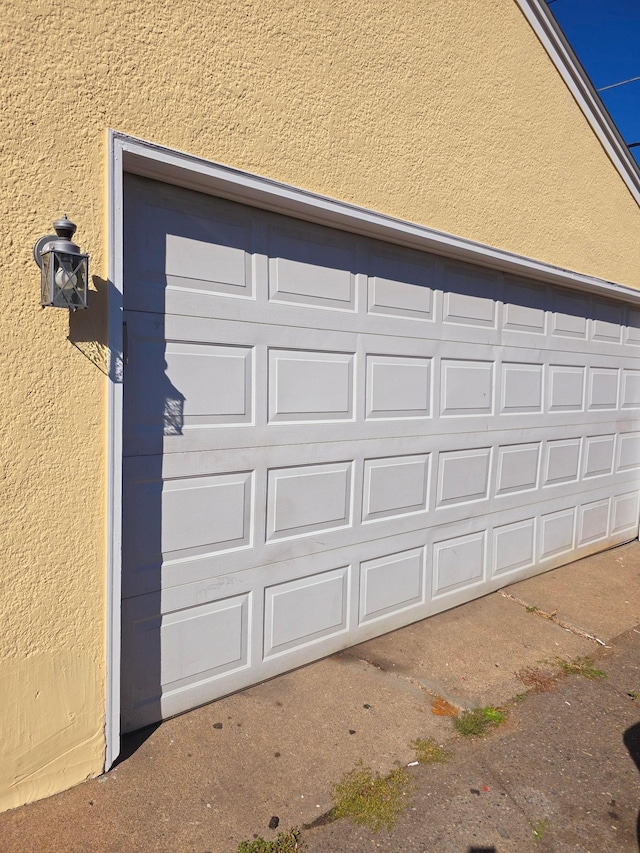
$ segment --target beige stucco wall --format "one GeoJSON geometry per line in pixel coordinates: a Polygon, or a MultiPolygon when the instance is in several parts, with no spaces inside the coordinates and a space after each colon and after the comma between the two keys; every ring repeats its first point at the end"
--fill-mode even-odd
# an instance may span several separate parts
{"type": "Polygon", "coordinates": [[[101,771],[104,753],[106,532],[106,381],[101,353],[106,331],[106,129],[110,127],[191,153],[596,276],[640,288],[640,212],[513,0],[322,0],[190,0],[111,0],[107,2],[8,0],[1,15],[3,96],[0,102],[2,249],[0,256],[0,531],[0,686],[0,807],[6,808],[53,793],[101,771]],[[79,224],[77,239],[90,254],[96,289],[89,313],[80,316],[38,307],[38,272],[31,259],[32,244],[63,211],[79,224]]]}

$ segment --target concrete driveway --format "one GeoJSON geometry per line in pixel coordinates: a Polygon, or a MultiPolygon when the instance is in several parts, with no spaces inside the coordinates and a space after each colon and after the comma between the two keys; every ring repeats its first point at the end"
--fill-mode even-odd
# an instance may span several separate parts
{"type": "Polygon", "coordinates": [[[640,543],[634,542],[531,579],[125,738],[121,762],[109,773],[49,799],[0,815],[0,848],[4,851],[183,851],[235,853],[240,841],[260,836],[270,841],[285,827],[306,826],[301,835],[310,853],[337,851],[517,851],[638,851],[636,819],[640,802],[640,784],[637,725],[640,721],[640,543]],[[382,774],[415,761],[414,740],[428,737],[451,748],[452,756],[445,765],[408,767],[407,810],[393,830],[374,833],[348,820],[326,821],[333,785],[360,763],[382,774]],[[435,700],[463,709],[486,705],[506,707],[508,720],[485,739],[466,740],[455,733],[451,718],[433,713],[435,700]],[[575,675],[555,680],[549,692],[537,692],[522,682],[528,672],[559,673],[557,659],[567,660],[591,656],[609,678],[591,680],[575,675]]]}

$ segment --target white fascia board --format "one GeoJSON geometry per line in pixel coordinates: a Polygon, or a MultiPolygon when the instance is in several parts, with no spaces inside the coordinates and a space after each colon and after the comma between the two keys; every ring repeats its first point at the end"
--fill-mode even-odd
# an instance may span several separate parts
{"type": "Polygon", "coordinates": [[[596,294],[608,298],[640,304],[640,290],[551,265],[543,262],[330,198],[288,185],[112,131],[113,143],[122,154],[122,167],[124,171],[185,187],[352,232],[487,267],[520,276],[596,294]]]}
{"type": "Polygon", "coordinates": [[[569,44],[544,0],[515,0],[544,47],[615,167],[624,181],[636,202],[640,205],[640,169],[624,141],[582,65],[569,44]]]}

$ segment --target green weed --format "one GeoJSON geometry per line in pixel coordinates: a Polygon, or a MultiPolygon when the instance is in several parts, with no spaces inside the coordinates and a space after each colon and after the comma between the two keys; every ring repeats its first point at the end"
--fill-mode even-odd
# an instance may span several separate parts
{"type": "Polygon", "coordinates": [[[485,735],[491,728],[495,728],[501,724],[506,718],[505,712],[491,706],[473,709],[462,713],[457,717],[453,719],[453,724],[458,733],[466,737],[480,737],[485,735]]]}
{"type": "Polygon", "coordinates": [[[395,769],[385,776],[360,764],[343,777],[342,781],[333,785],[332,794],[334,805],[331,818],[336,819],[346,817],[357,823],[369,826],[374,832],[383,827],[390,831],[398,818],[408,807],[409,801],[406,795],[409,784],[409,775],[404,768],[395,769]]]}
{"type": "Polygon", "coordinates": [[[554,662],[565,675],[577,674],[589,679],[603,679],[607,678],[606,673],[596,668],[591,657],[585,656],[567,660],[563,658],[557,657],[554,662]]]}
{"type": "Polygon", "coordinates": [[[550,826],[550,821],[546,819],[530,822],[530,825],[534,839],[537,841],[542,839],[544,835],[550,826]]]}
{"type": "Polygon", "coordinates": [[[237,849],[237,853],[297,853],[306,849],[306,845],[302,839],[299,829],[292,829],[287,832],[279,832],[275,839],[271,840],[266,840],[260,837],[250,841],[244,841],[240,843],[237,849]]]}
{"type": "Polygon", "coordinates": [[[414,749],[416,753],[416,759],[422,764],[445,763],[451,756],[451,752],[441,746],[432,738],[418,738],[410,744],[414,749]]]}

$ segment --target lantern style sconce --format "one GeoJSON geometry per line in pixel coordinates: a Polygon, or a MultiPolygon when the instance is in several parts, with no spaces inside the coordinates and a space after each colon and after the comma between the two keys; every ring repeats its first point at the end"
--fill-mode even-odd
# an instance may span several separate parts
{"type": "Polygon", "coordinates": [[[70,241],[76,230],[76,225],[67,219],[66,215],[52,224],[57,234],[42,236],[34,245],[34,258],[41,271],[41,305],[75,310],[87,307],[88,255],[81,252],[78,246],[70,241]]]}

